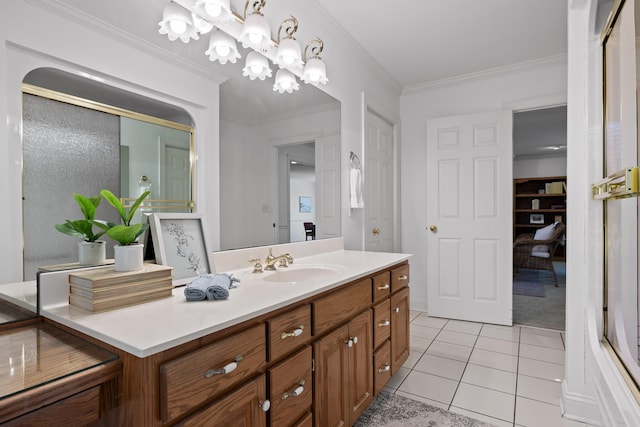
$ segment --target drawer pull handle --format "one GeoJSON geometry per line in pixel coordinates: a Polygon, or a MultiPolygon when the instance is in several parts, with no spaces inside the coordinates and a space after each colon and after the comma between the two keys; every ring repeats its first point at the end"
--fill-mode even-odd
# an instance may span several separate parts
{"type": "Polygon", "coordinates": [[[390,325],[390,321],[388,320],[386,320],[377,324],[379,325],[377,326],[382,327],[388,326],[390,325]]]}
{"type": "Polygon", "coordinates": [[[281,335],[281,339],[283,339],[283,340],[289,337],[296,337],[302,335],[304,328],[303,324],[296,329],[291,332],[283,332],[281,335]]]}
{"type": "Polygon", "coordinates": [[[212,369],[208,370],[205,374],[205,378],[209,378],[215,375],[227,374],[232,372],[238,367],[238,363],[242,360],[242,356],[240,355],[234,359],[234,361],[226,365],[220,369],[212,369]]]}
{"type": "Polygon", "coordinates": [[[259,402],[259,406],[262,411],[265,412],[269,411],[271,403],[268,399],[267,400],[261,401],[259,402]]]}
{"type": "Polygon", "coordinates": [[[399,313],[400,312],[400,308],[398,307],[397,306],[394,310],[395,313],[399,313]]]}
{"type": "Polygon", "coordinates": [[[281,400],[285,400],[290,397],[294,397],[299,396],[304,392],[304,387],[305,381],[303,378],[299,383],[298,387],[296,387],[296,389],[291,392],[284,393],[281,398],[281,400]]]}
{"type": "Polygon", "coordinates": [[[379,375],[380,374],[390,371],[390,366],[389,364],[385,364],[383,368],[379,368],[378,371],[379,375]]]}
{"type": "Polygon", "coordinates": [[[398,279],[400,281],[404,281],[408,279],[408,276],[403,274],[404,275],[399,276],[398,279]]]}
{"type": "Polygon", "coordinates": [[[381,291],[386,290],[390,288],[390,285],[387,283],[384,284],[386,285],[377,288],[378,291],[381,291]]]}

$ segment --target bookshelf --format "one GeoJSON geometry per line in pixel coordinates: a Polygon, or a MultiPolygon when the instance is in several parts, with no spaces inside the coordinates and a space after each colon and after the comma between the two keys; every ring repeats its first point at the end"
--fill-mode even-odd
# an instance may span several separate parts
{"type": "MultiPolygon", "coordinates": [[[[559,220],[566,225],[566,176],[550,176],[546,177],[524,178],[513,179],[513,236],[514,240],[522,233],[535,233],[536,230],[559,220]]],[[[555,259],[564,260],[565,256],[565,246],[559,246],[555,255],[555,259]]]]}

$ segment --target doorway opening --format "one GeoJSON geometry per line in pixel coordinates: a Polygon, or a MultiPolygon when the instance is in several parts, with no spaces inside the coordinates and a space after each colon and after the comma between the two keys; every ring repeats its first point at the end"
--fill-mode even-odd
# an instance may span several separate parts
{"type": "Polygon", "coordinates": [[[558,330],[565,330],[566,292],[565,233],[570,224],[566,224],[567,168],[567,112],[566,105],[513,112],[513,151],[514,155],[513,170],[513,233],[514,245],[513,306],[513,323],[523,325],[558,330]]]}

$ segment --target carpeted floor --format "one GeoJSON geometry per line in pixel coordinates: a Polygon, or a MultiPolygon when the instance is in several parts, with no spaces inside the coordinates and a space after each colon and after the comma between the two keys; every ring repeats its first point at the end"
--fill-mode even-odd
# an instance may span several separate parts
{"type": "Polygon", "coordinates": [[[416,427],[420,426],[441,427],[488,427],[492,425],[434,407],[427,404],[383,391],[376,398],[354,425],[354,427],[416,427]]]}
{"type": "Polygon", "coordinates": [[[539,272],[544,290],[544,297],[540,297],[523,295],[519,295],[514,292],[513,299],[513,323],[521,325],[564,331],[565,327],[566,285],[566,271],[564,262],[554,262],[554,266],[558,281],[558,288],[555,287],[550,272],[539,272]]]}
{"type": "Polygon", "coordinates": [[[519,271],[514,275],[513,282],[513,295],[522,295],[540,297],[544,297],[544,276],[548,274],[547,272],[532,270],[519,269],[519,271]]]}

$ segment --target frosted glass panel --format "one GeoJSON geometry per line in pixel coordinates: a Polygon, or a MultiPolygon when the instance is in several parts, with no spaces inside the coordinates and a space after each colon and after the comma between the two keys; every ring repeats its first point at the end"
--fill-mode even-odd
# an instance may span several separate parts
{"type": "MultiPolygon", "coordinates": [[[[31,95],[23,94],[23,163],[24,167],[23,180],[24,254],[24,280],[33,280],[39,266],[73,262],[77,262],[77,244],[79,240],[63,234],[54,229],[54,224],[81,218],[81,213],[72,195],[78,193],[88,196],[97,196],[103,187],[118,193],[120,186],[120,166],[119,117],[31,95]]],[[[114,222],[120,221],[114,210],[104,200],[97,210],[96,218],[114,222]]],[[[107,257],[112,258],[112,243],[106,239],[110,244],[107,249],[107,257]]]]}

